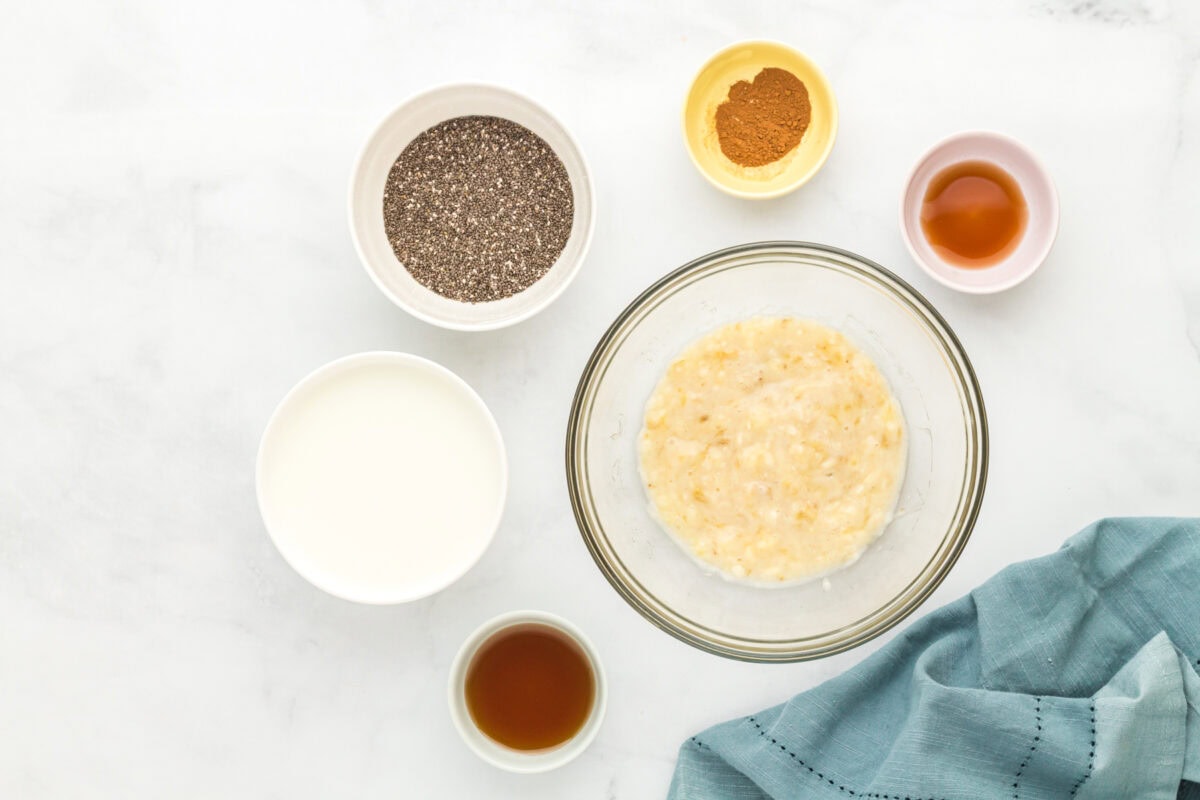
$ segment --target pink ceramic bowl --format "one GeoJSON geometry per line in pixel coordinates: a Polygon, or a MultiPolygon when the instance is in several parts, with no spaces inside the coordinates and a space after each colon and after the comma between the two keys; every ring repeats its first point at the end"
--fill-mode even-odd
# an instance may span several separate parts
{"type": "Polygon", "coordinates": [[[992,132],[972,131],[956,134],[938,143],[920,159],[909,176],[900,207],[900,228],[903,239],[914,259],[933,278],[945,285],[963,292],[982,294],[999,292],[1017,285],[1036,271],[1048,255],[1056,237],[1059,218],[1059,207],[1056,189],[1048,171],[1027,148],[1012,138],[992,132]],[[946,167],[968,160],[990,161],[1008,172],[1019,185],[1027,204],[1028,218],[1023,237],[1012,253],[996,264],[982,268],[964,268],[945,262],[927,241],[921,226],[920,217],[924,196],[931,179],[946,167]]]}

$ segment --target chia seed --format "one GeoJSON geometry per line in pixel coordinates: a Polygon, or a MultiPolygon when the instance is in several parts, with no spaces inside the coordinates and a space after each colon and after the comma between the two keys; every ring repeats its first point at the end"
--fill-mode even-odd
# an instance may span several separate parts
{"type": "Polygon", "coordinates": [[[389,171],[383,197],[383,214],[386,234],[398,260],[416,280],[434,292],[454,300],[473,303],[495,301],[522,292],[546,274],[559,257],[570,236],[574,213],[573,191],[563,163],[544,140],[525,127],[506,119],[488,116],[463,116],[443,122],[421,133],[404,150],[389,171]]]}

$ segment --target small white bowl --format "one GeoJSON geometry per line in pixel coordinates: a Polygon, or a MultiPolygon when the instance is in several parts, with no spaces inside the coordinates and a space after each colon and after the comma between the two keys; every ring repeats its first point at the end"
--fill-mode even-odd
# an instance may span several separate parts
{"type": "Polygon", "coordinates": [[[380,351],[354,354],[326,364],[302,379],[280,402],[263,432],[256,463],[256,495],[266,531],[285,561],[310,583],[336,597],[365,604],[396,604],[429,596],[458,580],[478,561],[493,539],[503,514],[508,482],[507,462],[500,429],[481,398],[457,375],[430,360],[404,353],[380,351]]]}
{"type": "Polygon", "coordinates": [[[373,282],[394,303],[420,319],[445,328],[470,331],[489,330],[512,325],[533,316],[556,299],[576,276],[588,251],[594,227],[594,192],[589,170],[579,146],[569,132],[549,111],[526,97],[504,88],[478,84],[455,84],[432,89],[410,99],[391,112],[368,138],[354,168],[349,195],[350,229],[358,255],[373,282]],[[541,137],[562,161],[574,192],[574,216],[571,234],[555,265],[540,279],[521,293],[500,300],[473,304],[445,298],[415,280],[397,258],[386,235],[382,207],[384,189],[390,169],[405,147],[422,132],[443,121],[469,115],[497,116],[518,123],[541,137]]]}
{"type": "Polygon", "coordinates": [[[450,714],[455,727],[468,747],[485,761],[499,768],[516,773],[535,773],[548,771],[567,764],[581,754],[595,738],[605,715],[607,699],[606,679],[597,653],[592,643],[579,629],[561,617],[542,611],[527,610],[509,612],[493,618],[475,630],[462,645],[451,666],[448,685],[450,714]],[[521,751],[506,747],[481,732],[472,719],[466,703],[465,688],[467,671],[480,646],[504,629],[523,624],[543,625],[554,629],[573,640],[588,658],[595,681],[595,694],[590,714],[583,726],[572,738],[553,748],[535,751],[521,751]]]}
{"type": "Polygon", "coordinates": [[[900,230],[906,246],[916,262],[934,279],[949,287],[966,293],[985,294],[1003,291],[1023,282],[1040,267],[1051,250],[1057,234],[1059,219],[1058,197],[1051,175],[1031,151],[1015,139],[994,132],[969,131],[956,134],[938,143],[919,160],[909,176],[900,204],[900,230]],[[929,182],[945,168],[961,162],[974,160],[991,162],[1012,176],[1024,195],[1028,212],[1027,223],[1020,242],[1012,253],[996,264],[981,268],[964,268],[944,261],[925,238],[919,218],[929,182]]]}

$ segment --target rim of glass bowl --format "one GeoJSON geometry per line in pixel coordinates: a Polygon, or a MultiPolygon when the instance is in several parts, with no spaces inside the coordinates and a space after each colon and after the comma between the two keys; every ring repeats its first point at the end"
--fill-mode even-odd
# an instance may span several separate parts
{"type": "Polygon", "coordinates": [[[944,580],[969,540],[981,506],[988,472],[989,444],[985,406],[976,374],[958,338],[943,317],[919,292],[886,268],[853,253],[828,245],[791,241],[765,241],[734,246],[701,256],[664,276],[636,297],[618,316],[597,344],[582,374],[571,406],[566,439],[567,486],[576,521],[589,552],[609,583],[637,611],[658,628],[699,649],[730,658],[753,662],[789,662],[815,659],[845,651],[881,635],[913,613],[944,580]],[[627,569],[604,534],[583,476],[587,453],[586,433],[598,387],[613,357],[632,330],[673,293],[708,276],[767,259],[815,261],[881,289],[905,306],[939,343],[957,379],[968,428],[968,449],[962,490],[949,532],[924,568],[901,591],[874,612],[836,629],[816,636],[785,640],[753,639],[730,635],[694,622],[657,599],[627,569]]]}

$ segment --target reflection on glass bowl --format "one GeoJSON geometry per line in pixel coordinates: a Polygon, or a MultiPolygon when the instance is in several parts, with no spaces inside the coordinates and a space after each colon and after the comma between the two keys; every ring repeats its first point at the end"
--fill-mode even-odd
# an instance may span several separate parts
{"type": "Polygon", "coordinates": [[[567,437],[568,490],[581,533],[598,566],[617,591],[649,621],[687,643],[720,655],[752,661],[793,661],[822,657],[854,647],[882,633],[914,611],[943,580],[966,544],[982,503],[988,460],[987,425],[982,396],[970,362],[949,326],[923,297],[889,271],[861,257],[824,245],[768,241],[734,247],[702,257],[667,275],[636,298],[602,337],[585,368],[571,409],[567,437]],[[877,363],[902,407],[909,439],[904,478],[894,519],[859,559],[826,577],[792,586],[768,589],[733,582],[701,567],[655,520],[638,470],[637,442],[646,401],[665,369],[691,341],[723,324],[756,316],[791,316],[812,319],[841,331],[877,363]]]}

